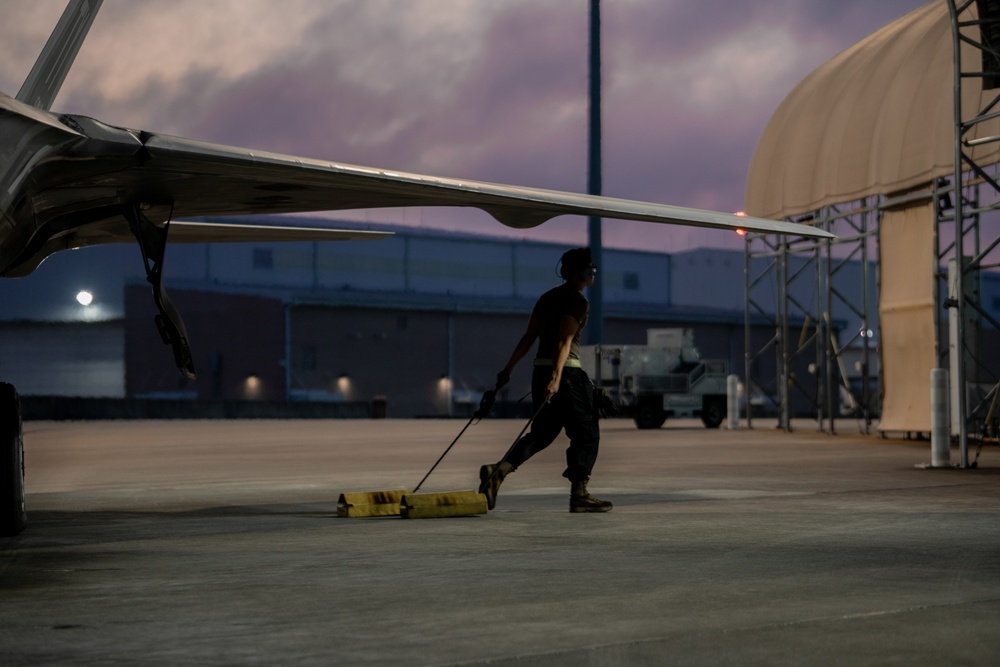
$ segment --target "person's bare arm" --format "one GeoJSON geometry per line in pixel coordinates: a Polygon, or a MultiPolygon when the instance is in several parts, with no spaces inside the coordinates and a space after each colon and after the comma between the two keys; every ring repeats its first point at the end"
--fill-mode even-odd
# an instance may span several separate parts
{"type": "Polygon", "coordinates": [[[526,329],[524,333],[516,345],[504,369],[498,375],[498,387],[505,385],[509,380],[511,374],[519,361],[530,351],[538,336],[538,326],[537,317],[534,310],[529,319],[526,329]]]}

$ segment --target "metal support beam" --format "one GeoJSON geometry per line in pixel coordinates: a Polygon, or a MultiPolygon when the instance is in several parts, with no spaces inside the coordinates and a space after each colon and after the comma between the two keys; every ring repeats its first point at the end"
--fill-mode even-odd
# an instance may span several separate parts
{"type": "Polygon", "coordinates": [[[818,430],[835,433],[841,391],[847,394],[855,412],[852,416],[863,421],[863,431],[868,434],[873,419],[870,393],[873,379],[871,363],[874,297],[870,293],[872,267],[870,257],[879,207],[876,200],[862,200],[852,204],[828,207],[798,220],[838,234],[834,241],[747,234],[746,240],[745,369],[746,376],[748,424],[752,424],[749,390],[761,392],[766,404],[773,395],[781,429],[791,429],[791,418],[808,407],[816,419],[818,430]],[[842,359],[848,348],[861,347],[860,390],[851,386],[848,369],[842,359]],[[775,337],[756,351],[752,346],[751,328],[763,320],[773,323],[775,337]],[[858,331],[837,332],[833,311],[846,311],[862,322],[858,331]],[[773,351],[776,355],[776,377],[770,380],[762,376],[759,361],[773,351]],[[849,270],[860,264],[859,275],[848,275],[849,270]],[[809,369],[808,376],[795,370],[809,369]],[[840,333],[846,338],[838,342],[840,333]]]}
{"type": "Polygon", "coordinates": [[[997,384],[997,366],[983,355],[983,327],[988,326],[997,334],[996,322],[984,312],[979,286],[980,271],[996,264],[1000,253],[1000,180],[997,175],[997,165],[981,163],[972,149],[992,142],[994,132],[982,128],[997,118],[1000,95],[983,95],[986,90],[996,91],[1000,83],[1000,56],[993,46],[1000,28],[997,3],[980,0],[948,0],[952,31],[953,62],[954,170],[950,179],[941,179],[936,184],[936,270],[941,280],[945,275],[944,266],[952,265],[954,275],[954,291],[944,303],[939,303],[939,314],[945,305],[949,311],[950,327],[938,322],[938,367],[951,369],[953,435],[958,438],[960,468],[974,467],[976,462],[969,460],[969,438],[984,439],[988,428],[983,388],[997,384]],[[962,101],[975,100],[973,106],[962,101]]]}
{"type": "MultiPolygon", "coordinates": [[[[157,209],[144,204],[134,204],[125,207],[123,213],[140,247],[147,275],[147,280],[151,285],[155,304],[159,312],[154,321],[163,341],[171,346],[179,370],[187,377],[191,379],[195,378],[193,359],[185,327],[182,318],[170,300],[162,280],[162,271],[168,237],[170,214],[162,215],[164,222],[157,224],[145,213],[157,209]]],[[[167,210],[171,207],[159,207],[167,210]]]]}

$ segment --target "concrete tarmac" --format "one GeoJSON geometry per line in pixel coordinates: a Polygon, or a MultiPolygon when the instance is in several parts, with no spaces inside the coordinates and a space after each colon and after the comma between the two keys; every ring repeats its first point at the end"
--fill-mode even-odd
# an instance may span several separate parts
{"type": "MultiPolygon", "coordinates": [[[[987,446],[975,470],[921,470],[914,466],[930,460],[930,443],[861,436],[853,422],[839,422],[840,436],[827,436],[805,421],[790,435],[757,420],[753,430],[706,430],[694,421],[675,421],[656,431],[637,431],[628,420],[604,421],[601,451],[590,491],[616,504],[608,515],[570,515],[561,439],[507,479],[494,512],[476,517],[426,520],[336,518],[338,493],[413,487],[466,422],[381,420],[377,421],[189,421],[68,423],[34,422],[25,425],[29,529],[18,538],[0,539],[0,664],[593,665],[997,665],[1000,660],[1000,449],[987,446]]],[[[475,488],[479,464],[498,459],[523,425],[518,421],[488,420],[471,427],[421,490],[439,491],[475,488]]]]}

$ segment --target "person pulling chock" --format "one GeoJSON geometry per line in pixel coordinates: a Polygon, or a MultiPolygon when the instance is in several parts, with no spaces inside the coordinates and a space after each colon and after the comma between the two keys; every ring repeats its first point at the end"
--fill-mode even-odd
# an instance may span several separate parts
{"type": "Polygon", "coordinates": [[[506,365],[497,375],[497,390],[507,384],[516,365],[538,341],[531,383],[534,418],[529,432],[514,443],[506,456],[496,463],[481,466],[479,492],[486,496],[489,510],[494,509],[498,490],[504,479],[532,456],[548,447],[564,428],[571,442],[566,452],[567,467],[563,474],[571,483],[569,511],[575,513],[608,512],[613,504],[590,495],[587,486],[597,457],[600,436],[591,381],[581,366],[579,355],[580,335],[587,319],[589,303],[583,293],[585,288],[594,284],[597,270],[588,248],[576,248],[561,255],[559,274],[565,282],[541,295],[533,308],[525,331],[517,343],[506,365]]]}

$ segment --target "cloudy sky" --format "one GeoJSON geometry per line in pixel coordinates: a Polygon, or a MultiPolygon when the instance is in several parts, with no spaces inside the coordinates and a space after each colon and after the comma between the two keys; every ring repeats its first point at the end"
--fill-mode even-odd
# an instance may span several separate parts
{"type": "MultiPolygon", "coordinates": [[[[53,109],[97,117],[108,123],[216,142],[377,167],[582,192],[586,190],[588,4],[586,0],[106,0],[53,109]]],[[[603,178],[605,195],[725,211],[741,210],[748,166],[757,140],[780,101],[810,71],[871,32],[923,4],[924,0],[606,0],[602,1],[604,155],[603,178]]],[[[0,30],[0,90],[15,95],[63,8],[64,0],[6,0],[0,30]]],[[[665,251],[704,246],[743,248],[738,238],[728,232],[606,221],[605,245],[665,251]]],[[[407,209],[402,211],[358,213],[350,218],[492,234],[506,233],[500,225],[479,212],[407,209]]],[[[586,242],[586,222],[566,217],[513,236],[576,243],[586,242]]]]}

